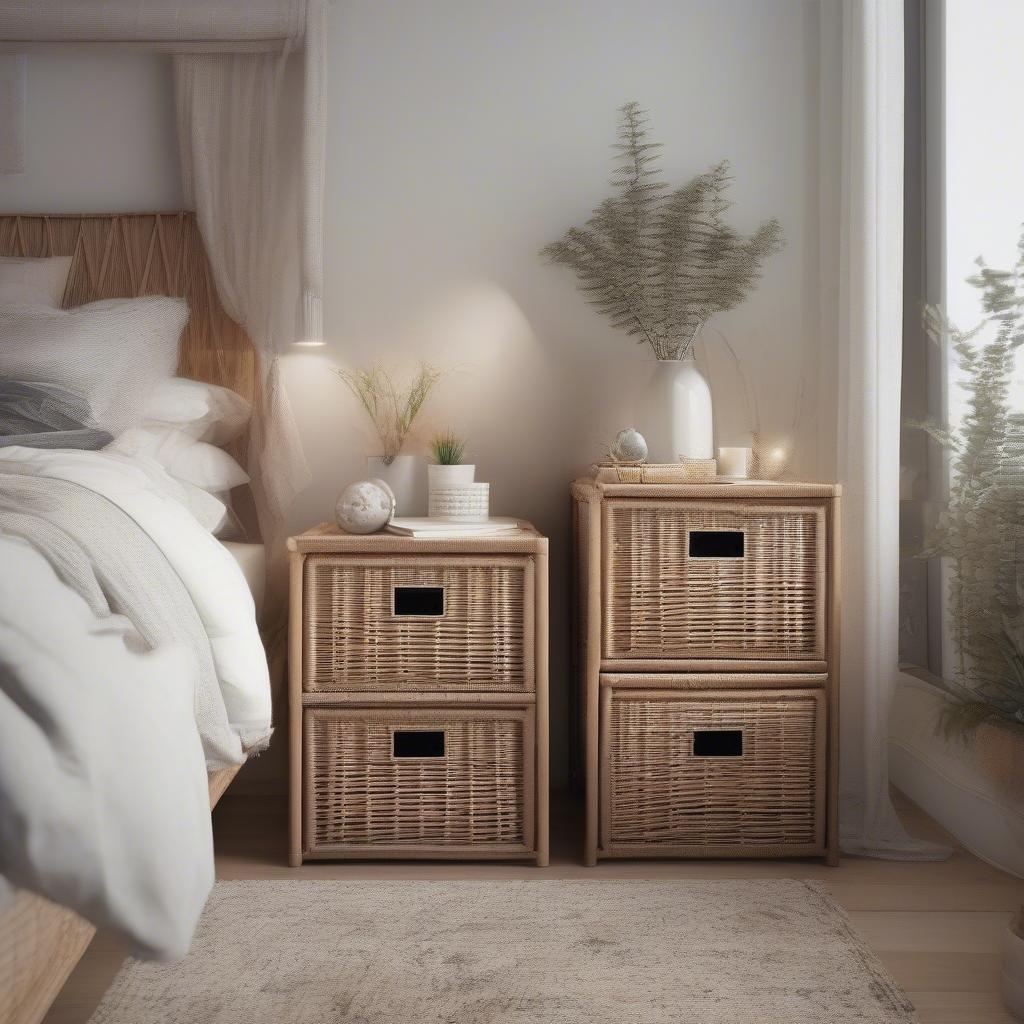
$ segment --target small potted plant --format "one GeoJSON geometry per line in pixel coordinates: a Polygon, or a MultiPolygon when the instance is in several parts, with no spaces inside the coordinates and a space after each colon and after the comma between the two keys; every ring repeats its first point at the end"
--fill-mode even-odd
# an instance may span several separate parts
{"type": "Polygon", "coordinates": [[[489,484],[475,482],[475,465],[462,462],[465,452],[465,442],[452,431],[448,430],[434,437],[429,446],[435,462],[429,466],[429,515],[455,521],[468,522],[485,522],[489,514],[489,484]]]}
{"type": "Polygon", "coordinates": [[[422,363],[406,389],[399,388],[390,374],[378,365],[366,370],[351,370],[338,368],[334,371],[358,399],[370,418],[378,434],[382,450],[381,454],[367,457],[369,474],[386,482],[394,493],[397,513],[403,515],[423,515],[426,505],[426,490],[421,457],[401,452],[414,422],[442,374],[438,369],[422,363]]]}
{"type": "Polygon", "coordinates": [[[428,468],[430,490],[457,487],[473,483],[476,465],[463,463],[466,442],[449,429],[433,437],[429,449],[434,461],[428,468]]]}

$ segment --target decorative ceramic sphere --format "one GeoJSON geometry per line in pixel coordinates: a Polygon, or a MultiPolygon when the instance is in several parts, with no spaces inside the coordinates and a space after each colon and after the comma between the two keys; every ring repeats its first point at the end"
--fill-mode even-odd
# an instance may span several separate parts
{"type": "Polygon", "coordinates": [[[647,442],[641,433],[634,428],[627,428],[619,432],[611,449],[611,458],[617,462],[641,462],[647,459],[648,453],[647,442]]]}
{"type": "Polygon", "coordinates": [[[367,534],[375,532],[387,525],[393,517],[396,505],[395,497],[389,486],[383,480],[377,479],[361,481],[350,485],[339,496],[336,507],[336,516],[339,526],[347,532],[355,534],[367,534]]]}

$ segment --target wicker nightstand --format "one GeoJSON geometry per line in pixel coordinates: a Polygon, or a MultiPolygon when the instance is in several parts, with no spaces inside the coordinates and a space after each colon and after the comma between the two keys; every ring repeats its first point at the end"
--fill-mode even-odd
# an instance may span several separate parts
{"type": "Polygon", "coordinates": [[[548,859],[548,541],[524,522],[519,530],[498,536],[434,540],[379,534],[356,537],[326,523],[288,541],[291,558],[291,605],[289,649],[290,769],[290,864],[309,859],[368,858],[531,859],[544,866],[548,859]]]}
{"type": "Polygon", "coordinates": [[[825,484],[778,483],[708,484],[623,484],[584,479],[572,484],[577,575],[575,616],[579,738],[575,768],[585,779],[587,816],[584,854],[588,865],[607,857],[734,857],[823,856],[837,862],[838,612],[839,487],[825,484]]]}

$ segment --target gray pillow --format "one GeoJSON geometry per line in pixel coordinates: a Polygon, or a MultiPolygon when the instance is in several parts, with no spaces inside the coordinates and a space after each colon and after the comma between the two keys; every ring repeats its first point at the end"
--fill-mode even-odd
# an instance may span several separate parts
{"type": "Polygon", "coordinates": [[[52,449],[65,448],[96,450],[111,442],[110,434],[93,426],[90,408],[84,397],[58,385],[48,383],[0,378],[0,447],[17,446],[52,449]]]}

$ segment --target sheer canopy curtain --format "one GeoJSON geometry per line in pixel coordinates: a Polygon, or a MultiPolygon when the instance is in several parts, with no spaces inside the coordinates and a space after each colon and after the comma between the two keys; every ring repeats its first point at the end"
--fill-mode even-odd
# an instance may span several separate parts
{"type": "Polygon", "coordinates": [[[891,693],[898,667],[900,377],[902,354],[903,178],[903,0],[827,0],[823,6],[823,42],[833,33],[841,34],[841,96],[839,221],[829,244],[839,244],[834,263],[837,274],[837,475],[843,486],[841,750],[841,847],[848,853],[890,858],[940,859],[950,855],[946,848],[912,839],[901,825],[890,799],[886,747],[891,693]]]}
{"type": "Polygon", "coordinates": [[[280,158],[279,127],[286,101],[284,85],[288,51],[261,53],[189,53],[174,56],[175,95],[185,204],[196,211],[217,289],[226,312],[245,328],[266,363],[260,409],[256,410],[250,467],[264,542],[281,548],[283,523],[292,498],[310,480],[281,376],[279,356],[286,345],[319,329],[319,323],[300,323],[296,335],[294,319],[302,301],[294,292],[287,271],[278,258],[298,236],[294,205],[287,201],[288,191],[282,187],[287,173],[280,158]]]}
{"type": "MultiPolygon", "coordinates": [[[[279,357],[293,342],[320,342],[322,331],[322,198],[324,174],[324,48],[326,0],[23,0],[0,5],[0,57],[44,50],[128,49],[173,54],[181,162],[187,201],[195,208],[221,301],[228,314],[245,327],[261,357],[262,398],[254,417],[249,466],[263,538],[270,558],[282,564],[286,513],[295,494],[310,481],[281,376],[279,357]],[[286,71],[291,56],[304,66],[300,90],[286,90],[286,71]],[[279,132],[286,117],[295,137],[292,145],[282,147],[279,132]],[[282,253],[292,256],[285,266],[282,253]]],[[[0,68],[0,101],[10,106],[23,102],[15,61],[0,68]]],[[[280,603],[283,588],[271,586],[267,596],[270,615],[280,603]]],[[[17,162],[17,145],[0,146],[0,160],[17,162]]]]}

